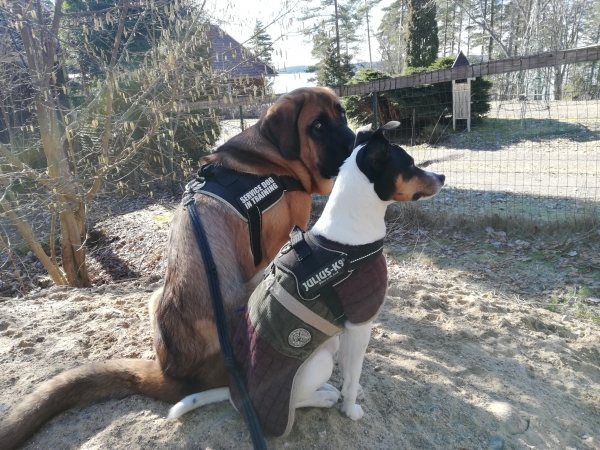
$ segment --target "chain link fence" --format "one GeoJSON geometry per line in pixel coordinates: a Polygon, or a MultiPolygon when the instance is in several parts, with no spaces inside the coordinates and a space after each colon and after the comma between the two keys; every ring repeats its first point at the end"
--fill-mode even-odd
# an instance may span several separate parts
{"type": "Polygon", "coordinates": [[[470,94],[471,121],[469,132],[467,120],[459,119],[453,123],[453,87],[451,81],[344,97],[344,102],[357,127],[373,121],[380,125],[391,120],[400,121],[401,126],[390,133],[391,139],[405,148],[423,168],[446,175],[446,188],[431,201],[419,203],[416,207],[432,214],[454,217],[469,221],[480,220],[538,226],[573,226],[579,229],[594,229],[600,224],[600,98],[598,86],[567,85],[561,92],[561,99],[557,101],[552,78],[540,78],[538,69],[488,77],[473,79],[470,94]]]}

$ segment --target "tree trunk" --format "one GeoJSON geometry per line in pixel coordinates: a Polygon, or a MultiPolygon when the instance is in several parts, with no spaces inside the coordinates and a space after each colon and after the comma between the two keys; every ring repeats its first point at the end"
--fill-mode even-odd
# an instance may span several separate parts
{"type": "MultiPolygon", "coordinates": [[[[17,216],[11,203],[3,197],[0,201],[4,210],[15,226],[32,251],[38,258],[48,272],[49,275],[57,285],[66,285],[68,281],[60,270],[58,266],[54,264],[45,252],[35,234],[28,223],[17,216]]],[[[10,198],[11,195],[8,189],[5,195],[10,198]]]]}
{"type": "Polygon", "coordinates": [[[335,10],[335,21],[336,35],[337,55],[338,61],[340,58],[340,45],[339,34],[338,13],[338,1],[334,0],[335,10]]]}
{"type": "MultiPolygon", "coordinates": [[[[59,214],[61,229],[61,249],[62,265],[70,286],[79,287],[89,287],[91,284],[85,262],[85,249],[81,236],[82,231],[79,225],[80,220],[77,216],[82,216],[78,211],[66,210],[59,214]]],[[[79,205],[78,209],[83,207],[83,205],[79,205]]]]}
{"type": "Polygon", "coordinates": [[[448,18],[449,4],[448,0],[446,2],[446,7],[444,25],[444,46],[443,44],[444,49],[443,56],[446,57],[447,45],[447,38],[448,18]]]}
{"type": "Polygon", "coordinates": [[[554,100],[561,100],[563,94],[562,89],[564,74],[564,67],[558,66],[554,66],[554,100]]]}
{"type": "MultiPolygon", "coordinates": [[[[494,25],[494,0],[491,0],[490,11],[490,28],[493,29],[494,25]]],[[[492,58],[493,43],[493,39],[491,35],[490,34],[489,42],[488,55],[488,59],[491,60],[492,58]]]]}
{"type": "Polygon", "coordinates": [[[41,40],[47,49],[47,53],[39,53],[38,44],[29,24],[24,25],[20,30],[24,49],[29,65],[31,77],[37,85],[34,97],[41,139],[48,166],[47,172],[49,177],[58,188],[57,196],[61,229],[62,263],[69,285],[79,287],[86,287],[91,285],[85,262],[85,249],[83,245],[85,214],[84,206],[78,198],[80,198],[74,184],[68,155],[64,145],[66,137],[63,132],[58,116],[60,106],[52,85],[52,77],[56,46],[56,39],[62,14],[62,0],[56,0],[55,5],[52,33],[47,40],[41,40]]]}

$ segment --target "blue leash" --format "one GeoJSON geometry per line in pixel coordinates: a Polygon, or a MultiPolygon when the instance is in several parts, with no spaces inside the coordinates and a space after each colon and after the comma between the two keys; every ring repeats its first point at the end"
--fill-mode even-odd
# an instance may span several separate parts
{"type": "Polygon", "coordinates": [[[184,200],[183,205],[188,211],[195,235],[203,260],[209,286],[221,350],[225,358],[225,366],[232,377],[240,395],[243,413],[249,430],[253,445],[255,450],[267,450],[266,443],[254,408],[241,374],[235,364],[232,348],[227,327],[227,323],[222,300],[222,294],[220,288],[217,268],[201,221],[196,208],[196,202],[192,192],[188,198],[184,200]]]}

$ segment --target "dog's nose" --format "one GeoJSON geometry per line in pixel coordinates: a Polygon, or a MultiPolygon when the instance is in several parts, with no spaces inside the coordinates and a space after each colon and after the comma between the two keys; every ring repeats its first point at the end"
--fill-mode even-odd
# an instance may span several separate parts
{"type": "Polygon", "coordinates": [[[439,180],[440,180],[443,185],[445,181],[445,175],[442,174],[438,174],[437,176],[439,180]]]}

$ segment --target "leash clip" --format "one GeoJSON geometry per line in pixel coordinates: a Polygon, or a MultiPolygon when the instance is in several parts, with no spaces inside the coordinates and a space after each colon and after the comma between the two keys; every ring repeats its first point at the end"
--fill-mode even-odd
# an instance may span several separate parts
{"type": "Polygon", "coordinates": [[[190,194],[188,198],[184,200],[183,205],[185,207],[186,207],[192,203],[195,203],[196,201],[195,196],[194,198],[193,194],[190,194]]]}

